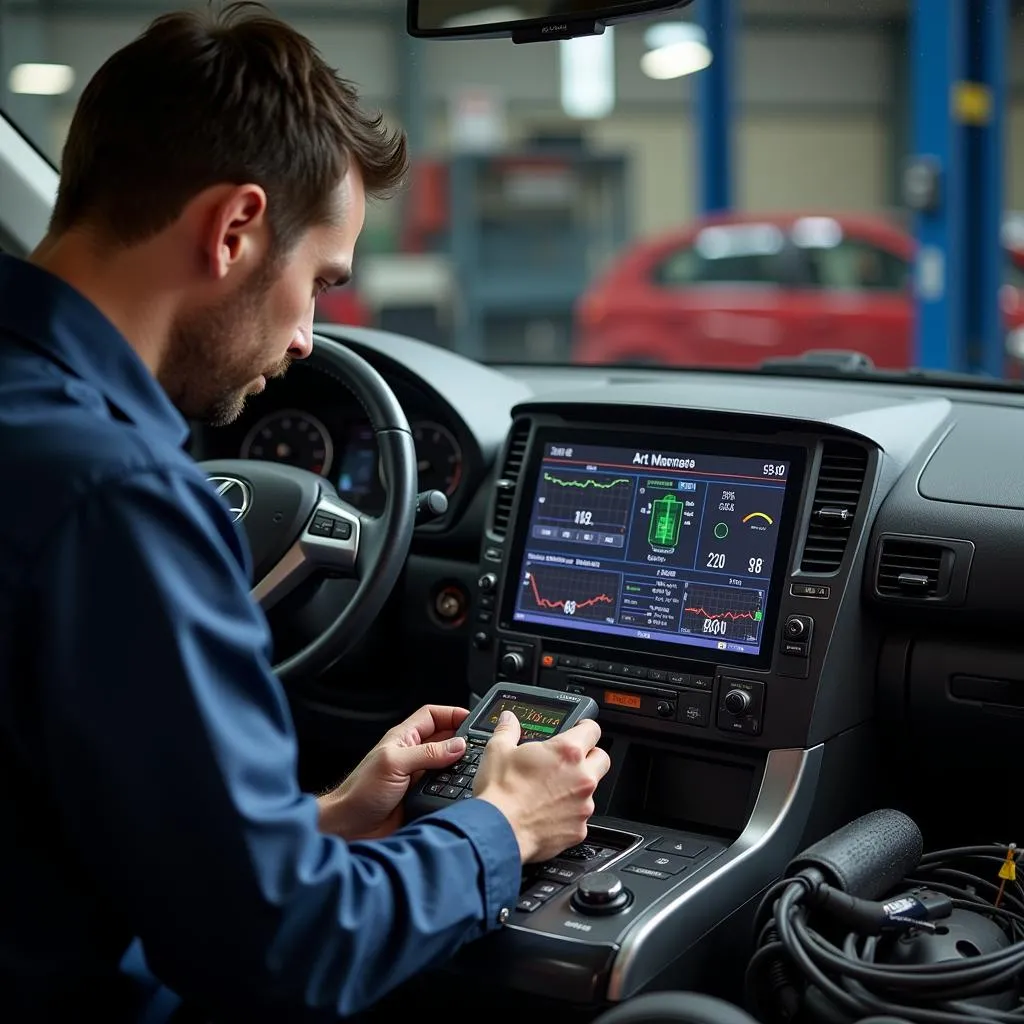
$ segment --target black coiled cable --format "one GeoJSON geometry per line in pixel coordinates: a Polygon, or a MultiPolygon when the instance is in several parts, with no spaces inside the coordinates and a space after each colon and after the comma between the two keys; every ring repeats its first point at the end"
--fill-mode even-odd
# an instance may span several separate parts
{"type": "Polygon", "coordinates": [[[746,997],[749,1011],[765,1022],[787,1022],[806,1018],[808,990],[816,988],[818,999],[832,1006],[834,1013],[855,1021],[884,1020],[906,1024],[1024,1024],[1024,1006],[1002,1011],[969,1001],[1010,991],[1024,975],[1024,889],[1017,880],[1006,881],[1000,890],[998,873],[1011,847],[995,844],[957,848],[925,854],[912,877],[904,881],[905,890],[924,889],[950,897],[953,907],[985,915],[1000,925],[1011,943],[1007,948],[969,958],[920,964],[892,964],[878,961],[886,939],[845,930],[815,907],[815,880],[800,876],[778,882],[765,894],[755,919],[757,946],[746,972],[746,997]]]}

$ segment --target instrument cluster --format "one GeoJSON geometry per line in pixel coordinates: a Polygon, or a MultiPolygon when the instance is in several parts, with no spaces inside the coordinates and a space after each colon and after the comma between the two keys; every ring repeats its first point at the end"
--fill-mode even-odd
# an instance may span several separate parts
{"type": "MultiPolygon", "coordinates": [[[[264,393],[251,399],[243,416],[235,424],[205,431],[201,440],[202,458],[240,458],[281,462],[311,471],[330,480],[342,498],[372,515],[382,509],[385,495],[374,432],[355,398],[316,371],[296,367],[281,381],[272,381],[264,393]]],[[[455,428],[444,421],[443,411],[425,410],[424,396],[408,391],[399,395],[410,421],[418,459],[419,491],[438,489],[453,500],[465,476],[465,448],[455,428]]]]}

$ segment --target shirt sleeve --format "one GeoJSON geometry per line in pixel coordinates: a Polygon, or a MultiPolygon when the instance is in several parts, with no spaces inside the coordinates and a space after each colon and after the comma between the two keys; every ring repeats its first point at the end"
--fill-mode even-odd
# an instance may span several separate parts
{"type": "Polygon", "coordinates": [[[109,906],[142,940],[150,965],[165,984],[210,1008],[251,1006],[255,1016],[282,1010],[288,1020],[321,1020],[360,1011],[413,974],[450,956],[462,943],[498,926],[515,900],[521,875],[517,842],[505,817],[486,801],[464,801],[412,824],[384,840],[349,844],[318,832],[316,800],[298,789],[296,743],[286,699],[269,663],[270,640],[264,616],[251,600],[241,544],[230,518],[202,479],[177,470],[139,474],[105,486],[84,500],[54,538],[32,576],[33,599],[52,642],[37,657],[45,717],[45,764],[61,827],[109,906]]]}

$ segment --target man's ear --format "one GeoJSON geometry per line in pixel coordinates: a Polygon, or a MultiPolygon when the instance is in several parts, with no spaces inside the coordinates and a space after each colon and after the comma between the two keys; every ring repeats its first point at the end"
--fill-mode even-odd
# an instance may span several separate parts
{"type": "Polygon", "coordinates": [[[267,218],[267,195],[261,186],[253,184],[227,186],[218,191],[211,206],[205,247],[210,274],[217,280],[223,280],[236,268],[258,266],[265,257],[269,242],[269,226],[267,218]]]}

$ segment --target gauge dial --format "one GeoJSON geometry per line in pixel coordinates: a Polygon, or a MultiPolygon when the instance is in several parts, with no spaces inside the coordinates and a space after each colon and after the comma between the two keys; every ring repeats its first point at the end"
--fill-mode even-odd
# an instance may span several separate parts
{"type": "Polygon", "coordinates": [[[430,421],[422,421],[412,425],[413,436],[418,460],[419,484],[420,491],[435,489],[441,491],[450,497],[458,486],[462,472],[462,452],[452,433],[441,425],[430,421]]]}
{"type": "Polygon", "coordinates": [[[333,445],[329,432],[318,419],[300,410],[288,409],[272,413],[257,422],[246,437],[241,448],[241,458],[279,462],[299,467],[325,476],[330,468],[333,456],[333,445]]]}

